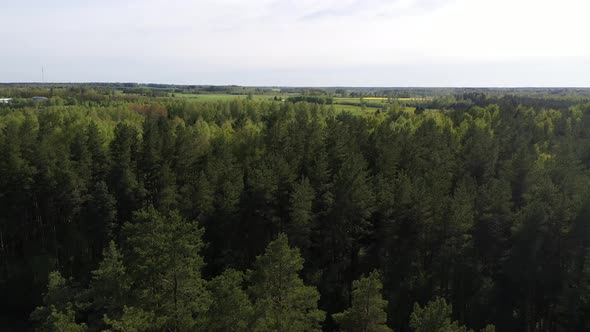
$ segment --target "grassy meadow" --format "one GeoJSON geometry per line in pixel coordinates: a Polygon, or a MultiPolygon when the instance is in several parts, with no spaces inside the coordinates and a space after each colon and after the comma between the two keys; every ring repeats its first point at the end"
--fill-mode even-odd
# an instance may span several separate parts
{"type": "MultiPolygon", "coordinates": [[[[377,97],[333,97],[333,105],[326,106],[333,108],[335,112],[349,112],[353,114],[360,115],[370,113],[389,108],[390,104],[395,101],[403,102],[407,102],[419,100],[419,98],[399,98],[377,97]]],[[[244,94],[204,93],[200,94],[188,93],[178,93],[173,95],[175,97],[197,102],[214,102],[231,100],[237,98],[248,98],[248,95],[244,94]]],[[[277,89],[276,94],[253,94],[252,97],[255,100],[276,100],[274,99],[284,100],[290,97],[296,96],[298,94],[288,94],[282,93],[277,89]]]]}

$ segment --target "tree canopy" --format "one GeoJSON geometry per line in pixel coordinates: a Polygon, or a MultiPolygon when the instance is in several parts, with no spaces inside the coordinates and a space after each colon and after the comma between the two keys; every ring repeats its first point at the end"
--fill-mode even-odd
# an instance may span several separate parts
{"type": "Polygon", "coordinates": [[[366,111],[353,114],[341,110],[334,89],[288,89],[297,100],[261,98],[264,88],[107,85],[88,86],[0,86],[0,92],[15,101],[0,105],[0,320],[8,330],[137,331],[390,331],[491,331],[494,327],[501,331],[582,331],[590,329],[590,96],[587,90],[488,90],[340,88],[338,93],[357,98],[386,97],[392,100],[378,112],[366,111]],[[220,90],[253,94],[251,99],[227,95],[223,100],[171,97],[170,93],[211,93],[220,90]],[[405,103],[396,97],[401,95],[423,99],[405,103]],[[27,100],[34,95],[49,96],[47,101],[27,100]]]}

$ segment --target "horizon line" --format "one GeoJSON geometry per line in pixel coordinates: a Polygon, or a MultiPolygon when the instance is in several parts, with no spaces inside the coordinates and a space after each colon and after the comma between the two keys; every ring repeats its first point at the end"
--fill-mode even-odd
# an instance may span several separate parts
{"type": "Polygon", "coordinates": [[[474,85],[456,86],[426,86],[403,86],[361,85],[271,85],[248,85],[227,83],[229,84],[177,83],[139,82],[127,81],[78,81],[48,82],[26,81],[24,82],[0,82],[0,85],[15,85],[19,84],[28,85],[32,84],[41,85],[64,84],[126,84],[149,85],[191,86],[206,86],[229,87],[269,88],[383,88],[406,89],[418,88],[431,89],[519,89],[590,89],[590,86],[542,86],[511,85],[501,86],[474,85]]]}

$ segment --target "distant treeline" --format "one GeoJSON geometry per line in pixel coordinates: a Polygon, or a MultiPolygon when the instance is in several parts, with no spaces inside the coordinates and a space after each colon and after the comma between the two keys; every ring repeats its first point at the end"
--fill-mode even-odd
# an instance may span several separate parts
{"type": "Polygon", "coordinates": [[[305,96],[298,96],[290,97],[286,100],[293,103],[300,102],[306,102],[318,104],[325,104],[329,105],[333,103],[333,98],[329,97],[321,96],[309,96],[303,95],[305,96]]]}

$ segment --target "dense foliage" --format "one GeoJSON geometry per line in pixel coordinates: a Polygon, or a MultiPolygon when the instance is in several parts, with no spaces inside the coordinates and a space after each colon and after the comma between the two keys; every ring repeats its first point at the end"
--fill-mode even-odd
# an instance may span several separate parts
{"type": "Polygon", "coordinates": [[[302,102],[294,103],[238,99],[225,102],[194,103],[172,98],[160,98],[71,89],[55,92],[45,103],[19,101],[0,107],[0,324],[22,330],[33,326],[43,331],[337,331],[494,331],[534,331],[580,331],[590,329],[590,129],[590,105],[569,100],[567,105],[547,103],[535,97],[503,99],[478,95],[434,109],[425,108],[416,112],[393,105],[389,111],[358,116],[334,112],[331,106],[302,102]]]}

